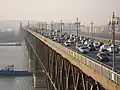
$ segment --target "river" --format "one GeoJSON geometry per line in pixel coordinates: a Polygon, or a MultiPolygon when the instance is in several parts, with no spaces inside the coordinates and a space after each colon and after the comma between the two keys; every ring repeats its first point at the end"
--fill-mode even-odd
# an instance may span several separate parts
{"type": "MultiPolygon", "coordinates": [[[[9,64],[14,64],[15,66],[15,70],[29,70],[29,61],[26,54],[25,50],[23,46],[0,46],[0,68],[1,68],[5,67],[3,66],[9,64]]],[[[32,77],[1,77],[0,75],[0,90],[33,90],[32,85],[32,77]]]]}

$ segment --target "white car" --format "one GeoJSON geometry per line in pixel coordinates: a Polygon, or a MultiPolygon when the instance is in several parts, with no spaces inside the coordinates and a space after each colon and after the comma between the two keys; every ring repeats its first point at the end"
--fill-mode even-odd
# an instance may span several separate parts
{"type": "Polygon", "coordinates": [[[75,45],[75,42],[73,40],[69,39],[67,42],[71,43],[71,45],[75,45]]]}
{"type": "Polygon", "coordinates": [[[53,40],[56,41],[57,41],[57,36],[54,36],[53,40]]]}
{"type": "Polygon", "coordinates": [[[98,42],[94,42],[93,44],[95,48],[99,48],[99,44],[100,45],[98,42]]]}
{"type": "Polygon", "coordinates": [[[86,40],[84,43],[86,45],[91,44],[91,42],[86,40]]]}
{"type": "Polygon", "coordinates": [[[83,53],[88,53],[89,52],[89,48],[86,46],[82,46],[78,48],[79,51],[83,53]]]}
{"type": "Polygon", "coordinates": [[[97,51],[98,51],[100,47],[100,43],[98,42],[94,42],[93,44],[97,51]]]}
{"type": "MultiPolygon", "coordinates": [[[[113,45],[112,45],[108,48],[107,49],[111,54],[113,51],[113,45]]],[[[116,45],[115,47],[115,51],[117,54],[118,50],[118,47],[116,45]]]]}
{"type": "Polygon", "coordinates": [[[76,47],[77,50],[78,48],[84,45],[82,44],[77,44],[76,47]]]}
{"type": "Polygon", "coordinates": [[[110,47],[109,44],[105,44],[101,46],[100,49],[101,50],[102,49],[106,49],[106,50],[110,47]]]}
{"type": "Polygon", "coordinates": [[[64,44],[66,46],[71,46],[71,43],[67,41],[65,41],[64,44]]]}

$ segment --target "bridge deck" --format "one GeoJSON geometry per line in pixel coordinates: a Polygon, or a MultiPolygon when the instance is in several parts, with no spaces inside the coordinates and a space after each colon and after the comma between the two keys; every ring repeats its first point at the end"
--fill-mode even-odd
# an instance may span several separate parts
{"type": "MultiPolygon", "coordinates": [[[[88,59],[84,57],[85,56],[79,55],[79,56],[82,58],[76,58],[78,59],[75,58],[77,55],[78,57],[78,54],[75,55],[72,55],[65,52],[70,52],[68,51],[64,51],[68,49],[64,49],[66,48],[56,43],[51,40],[40,35],[34,32],[27,30],[29,32],[34,36],[39,39],[39,40],[43,42],[58,53],[62,55],[62,57],[66,58],[71,64],[77,67],[81,70],[86,74],[89,76],[90,76],[101,84],[108,90],[119,90],[120,89],[120,85],[118,84],[117,84],[111,80],[108,79],[108,78],[101,74],[97,71],[87,65],[86,65],[82,62],[81,61],[83,58],[84,60],[84,61],[88,59]],[[76,56],[74,57],[73,56],[74,56],[76,56]]],[[[73,52],[71,53],[73,54],[73,52]]]]}

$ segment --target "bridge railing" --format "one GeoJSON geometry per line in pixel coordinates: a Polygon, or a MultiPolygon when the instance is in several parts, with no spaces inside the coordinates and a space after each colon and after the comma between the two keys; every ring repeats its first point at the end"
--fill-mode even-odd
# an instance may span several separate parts
{"type": "Polygon", "coordinates": [[[120,84],[120,75],[110,69],[110,67],[105,67],[104,64],[103,66],[101,62],[101,64],[94,61],[93,58],[88,57],[81,54],[78,54],[78,53],[67,48],[55,42],[48,39],[44,39],[46,38],[42,36],[40,36],[42,40],[44,40],[46,44],[47,41],[50,45],[51,44],[64,51],[75,58],[77,60],[79,60],[79,62],[84,64],[88,66],[94,70],[98,72],[102,75],[109,79],[110,80],[114,81],[115,83],[120,84]]]}

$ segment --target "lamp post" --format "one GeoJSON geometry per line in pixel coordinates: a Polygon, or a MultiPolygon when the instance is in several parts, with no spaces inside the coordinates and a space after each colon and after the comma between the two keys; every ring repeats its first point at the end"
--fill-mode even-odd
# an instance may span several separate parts
{"type": "Polygon", "coordinates": [[[91,23],[91,35],[93,39],[93,27],[94,23],[92,19],[90,25],[91,23]]]}
{"type": "Polygon", "coordinates": [[[115,16],[114,11],[113,14],[109,22],[109,26],[111,27],[112,31],[112,38],[113,50],[113,60],[112,58],[113,62],[113,66],[112,69],[114,72],[115,68],[115,29],[118,24],[117,18],[115,16]]]}
{"type": "Polygon", "coordinates": [[[81,23],[79,21],[77,16],[77,21],[75,23],[77,31],[77,46],[78,44],[78,31],[81,23]]]}
{"type": "Polygon", "coordinates": [[[62,36],[63,25],[64,25],[63,21],[61,19],[60,24],[60,35],[62,36]]]}

